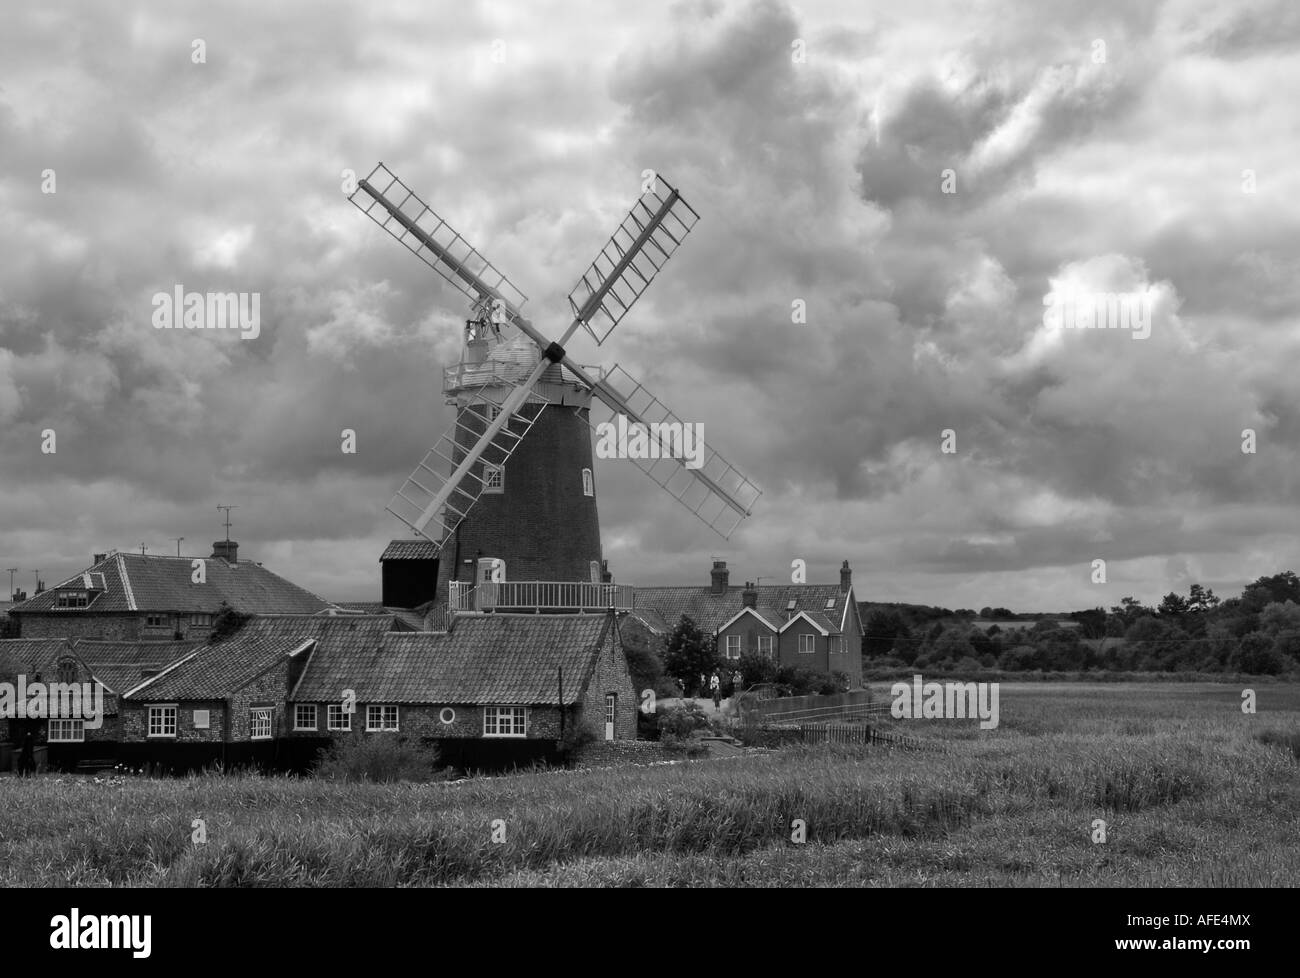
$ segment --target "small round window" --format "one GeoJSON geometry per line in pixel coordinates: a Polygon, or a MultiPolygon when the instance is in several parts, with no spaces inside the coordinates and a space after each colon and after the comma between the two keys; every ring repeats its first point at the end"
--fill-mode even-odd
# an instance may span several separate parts
{"type": "Polygon", "coordinates": [[[445,707],[440,712],[440,720],[445,725],[449,725],[455,721],[455,710],[449,707],[445,707]]]}

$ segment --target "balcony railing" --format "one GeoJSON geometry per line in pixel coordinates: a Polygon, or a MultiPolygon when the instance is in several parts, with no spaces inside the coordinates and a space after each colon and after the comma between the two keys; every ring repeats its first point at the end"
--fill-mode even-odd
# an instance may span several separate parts
{"type": "Polygon", "coordinates": [[[574,612],[578,611],[631,610],[634,606],[635,588],[629,584],[529,581],[514,581],[475,584],[455,581],[449,583],[449,609],[455,612],[491,611],[504,612],[574,612]]]}

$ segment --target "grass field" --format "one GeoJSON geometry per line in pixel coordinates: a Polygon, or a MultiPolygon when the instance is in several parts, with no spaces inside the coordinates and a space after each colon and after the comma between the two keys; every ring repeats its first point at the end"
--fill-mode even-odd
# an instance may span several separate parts
{"type": "Polygon", "coordinates": [[[74,777],[0,780],[0,885],[376,885],[691,885],[960,885],[1283,886],[1300,881],[1300,686],[1260,684],[1257,716],[1241,713],[1241,687],[1203,684],[1096,685],[1027,683],[1002,685],[999,729],[981,732],[969,721],[899,722],[904,733],[943,741],[945,751],[799,749],[736,759],[580,772],[537,773],[451,784],[363,785],[252,777],[217,777],[101,784],[74,777]],[[794,819],[806,822],[807,843],[790,842],[794,819]],[[192,842],[193,819],[204,819],[207,842],[192,842]],[[1107,822],[1107,842],[1093,843],[1093,821],[1107,822]]]}

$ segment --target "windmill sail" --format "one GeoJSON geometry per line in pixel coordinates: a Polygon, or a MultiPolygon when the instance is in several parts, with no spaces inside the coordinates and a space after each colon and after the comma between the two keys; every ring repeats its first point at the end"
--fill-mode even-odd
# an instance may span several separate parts
{"type": "Polygon", "coordinates": [[[359,182],[358,189],[348,198],[363,212],[455,287],[476,303],[486,298],[501,299],[503,316],[509,321],[518,318],[527,297],[381,162],[370,174],[359,182]]]}
{"type": "MultiPolygon", "coordinates": [[[[747,477],[702,441],[697,448],[698,468],[687,467],[696,463],[693,459],[669,456],[629,459],[653,480],[701,520],[726,539],[749,514],[762,492],[747,477]]],[[[663,447],[663,440],[652,435],[676,432],[685,434],[683,423],[672,411],[622,368],[616,365],[595,384],[593,393],[609,413],[597,422],[597,408],[593,405],[590,424],[598,436],[603,434],[602,424],[617,424],[620,415],[625,416],[627,423],[645,424],[649,442],[663,447]]]]}
{"type": "Polygon", "coordinates": [[[662,177],[656,177],[653,187],[641,196],[568,296],[574,316],[600,345],[648,286],[699,220],[698,215],[662,177]]]}
{"type": "Polygon", "coordinates": [[[499,387],[492,395],[487,395],[485,387],[458,403],[454,422],[432,447],[394,496],[386,510],[440,549],[488,487],[492,469],[502,470],[517,446],[536,421],[545,404],[541,401],[527,401],[514,411],[505,424],[490,437],[485,437],[492,418],[501,408],[499,387]],[[456,484],[451,484],[454,471],[471,455],[476,462],[456,484]]]}

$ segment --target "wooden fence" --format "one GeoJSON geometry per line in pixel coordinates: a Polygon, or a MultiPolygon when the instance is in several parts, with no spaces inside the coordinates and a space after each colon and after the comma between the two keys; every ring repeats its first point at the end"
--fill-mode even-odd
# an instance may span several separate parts
{"type": "Polygon", "coordinates": [[[848,719],[853,718],[864,719],[889,710],[889,703],[871,703],[868,690],[855,690],[850,692],[828,695],[812,695],[760,700],[752,700],[741,707],[744,716],[765,723],[799,723],[848,719]]]}
{"type": "Polygon", "coordinates": [[[807,744],[847,744],[899,746],[924,750],[943,750],[943,745],[934,741],[918,739],[881,731],[872,726],[865,724],[823,722],[819,723],[801,723],[798,728],[800,741],[807,744]]]}

